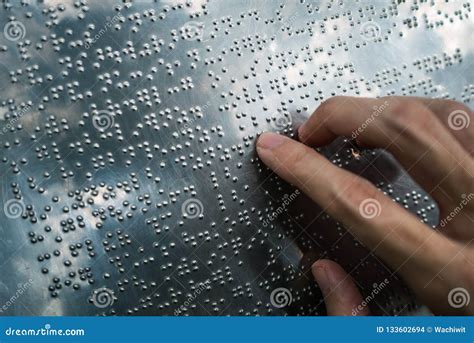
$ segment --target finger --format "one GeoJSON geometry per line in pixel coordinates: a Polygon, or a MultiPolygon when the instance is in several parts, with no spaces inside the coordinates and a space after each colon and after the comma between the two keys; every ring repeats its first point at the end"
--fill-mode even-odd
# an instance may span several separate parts
{"type": "Polygon", "coordinates": [[[365,316],[370,314],[368,306],[363,306],[364,302],[360,293],[351,277],[345,272],[341,266],[334,262],[329,260],[319,260],[312,265],[312,273],[323,294],[327,310],[327,314],[331,316],[365,316]]]}
{"type": "MultiPolygon", "coordinates": [[[[421,102],[431,110],[455,138],[464,148],[468,152],[471,157],[474,156],[474,116],[472,111],[464,104],[451,100],[416,97],[415,99],[421,102]]],[[[459,203],[454,202],[453,206],[442,206],[440,209],[440,230],[451,237],[460,240],[470,239],[474,237],[474,233],[471,229],[473,221],[472,211],[462,211],[453,217],[450,212],[459,210],[459,206],[464,206],[469,200],[472,193],[468,192],[460,196],[464,199],[459,203]],[[448,218],[451,225],[446,230],[445,225],[448,218]]]]}
{"type": "MultiPolygon", "coordinates": [[[[417,101],[423,104],[431,110],[441,122],[472,157],[474,154],[474,123],[472,126],[470,122],[474,122],[474,114],[466,105],[452,100],[417,97],[389,97],[387,98],[382,98],[383,101],[377,101],[378,104],[374,104],[369,114],[374,116],[378,115],[380,111],[383,111],[384,107],[388,107],[391,102],[400,103],[404,101],[417,101]]],[[[340,97],[343,98],[347,98],[348,101],[353,98],[347,97],[340,97]]]]}
{"type": "Polygon", "coordinates": [[[371,183],[343,169],[337,167],[312,149],[287,137],[271,133],[265,133],[260,136],[257,143],[257,149],[260,159],[281,177],[301,189],[335,219],[343,223],[348,230],[369,249],[383,259],[395,272],[400,274],[411,288],[414,289],[419,298],[432,308],[446,307],[445,300],[442,304],[438,299],[445,298],[447,291],[460,284],[465,287],[470,284],[474,259],[471,254],[465,254],[470,248],[463,247],[424,225],[414,216],[377,190],[371,183]],[[455,268],[447,268],[448,265],[458,266],[455,268]],[[457,280],[463,280],[459,284],[457,280]]]}
{"type": "Polygon", "coordinates": [[[474,190],[474,161],[461,145],[451,134],[429,108],[417,100],[400,98],[386,98],[376,99],[345,97],[334,97],[323,103],[299,130],[299,135],[302,142],[311,145],[321,145],[329,143],[338,136],[343,136],[355,138],[364,146],[383,148],[390,151],[421,186],[429,192],[442,208],[448,208],[454,203],[460,203],[462,194],[468,194],[474,190]]]}
{"type": "Polygon", "coordinates": [[[474,156],[474,114],[467,106],[461,103],[451,100],[416,97],[415,99],[421,102],[431,110],[449,131],[471,156],[474,156]]]}
{"type": "Polygon", "coordinates": [[[343,223],[350,232],[367,247],[384,259],[393,269],[398,270],[412,282],[422,282],[432,278],[439,271],[445,260],[451,260],[457,248],[446,238],[429,229],[414,216],[384,195],[369,182],[347,171],[336,166],[312,149],[300,143],[281,135],[270,133],[263,133],[257,141],[257,151],[263,162],[285,180],[297,186],[337,220],[343,223]]]}

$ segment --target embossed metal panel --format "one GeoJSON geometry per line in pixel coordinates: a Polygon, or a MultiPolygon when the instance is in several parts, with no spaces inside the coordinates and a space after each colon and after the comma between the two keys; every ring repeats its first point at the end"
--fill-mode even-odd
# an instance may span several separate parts
{"type": "MultiPolygon", "coordinates": [[[[352,274],[375,314],[405,314],[417,307],[412,294],[393,272],[301,193],[279,179],[259,161],[253,149],[257,135],[265,130],[290,134],[324,99],[336,95],[381,96],[398,94],[450,98],[469,103],[473,98],[472,47],[472,2],[467,1],[223,1],[101,1],[34,0],[1,2],[0,15],[0,119],[1,198],[0,225],[0,315],[318,315],[326,313],[321,294],[311,275],[310,266],[319,257],[333,258],[352,274]]],[[[363,175],[431,226],[437,223],[438,211],[433,201],[409,179],[390,155],[378,150],[357,150],[343,139],[322,150],[335,164],[363,175]]]]}

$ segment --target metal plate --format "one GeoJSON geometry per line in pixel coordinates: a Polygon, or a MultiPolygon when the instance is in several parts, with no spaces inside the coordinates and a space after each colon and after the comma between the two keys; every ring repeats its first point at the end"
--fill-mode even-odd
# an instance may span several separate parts
{"type": "MultiPolygon", "coordinates": [[[[2,1],[0,48],[0,151],[2,183],[0,221],[0,315],[324,315],[322,296],[309,271],[311,265],[317,258],[328,257],[340,262],[354,277],[375,314],[405,314],[417,307],[412,294],[388,268],[308,199],[274,175],[255,157],[254,144],[259,132],[271,130],[290,135],[322,100],[334,95],[380,96],[396,94],[451,98],[468,103],[473,100],[472,46],[472,3],[468,1],[427,2],[389,1],[182,1],[27,1],[2,1]]],[[[322,151],[335,163],[365,176],[430,225],[436,225],[438,214],[435,204],[404,173],[391,157],[382,151],[355,151],[342,139],[322,151]]]]}

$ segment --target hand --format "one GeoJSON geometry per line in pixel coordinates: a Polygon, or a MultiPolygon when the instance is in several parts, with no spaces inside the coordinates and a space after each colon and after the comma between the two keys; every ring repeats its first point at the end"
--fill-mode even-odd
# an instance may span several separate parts
{"type": "MultiPolygon", "coordinates": [[[[450,315],[474,315],[474,301],[469,301],[474,294],[474,130],[472,110],[454,101],[408,97],[363,98],[347,97],[334,97],[321,104],[307,121],[298,130],[300,142],[275,133],[263,133],[257,141],[257,152],[262,161],[282,178],[298,187],[334,218],[344,224],[347,230],[399,274],[418,296],[435,314],[450,315]],[[396,158],[418,184],[426,190],[438,204],[440,211],[440,223],[436,230],[431,229],[380,191],[368,181],[336,166],[311,148],[328,144],[339,136],[356,139],[359,146],[387,149],[396,158]],[[364,205],[374,205],[378,213],[366,215],[364,205]]],[[[321,259],[312,266],[314,276],[322,288],[329,314],[340,315],[350,315],[362,299],[352,280],[336,263],[321,259]]],[[[364,309],[356,314],[368,314],[368,308],[364,309]]]]}

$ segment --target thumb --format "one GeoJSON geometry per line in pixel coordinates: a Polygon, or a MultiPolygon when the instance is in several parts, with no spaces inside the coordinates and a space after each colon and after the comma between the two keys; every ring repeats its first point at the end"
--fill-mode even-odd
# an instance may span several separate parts
{"type": "Polygon", "coordinates": [[[328,315],[333,316],[348,316],[352,315],[362,316],[371,314],[367,306],[362,306],[363,300],[360,293],[351,277],[344,271],[340,265],[332,261],[323,259],[315,262],[312,266],[312,273],[323,293],[328,315]]]}

